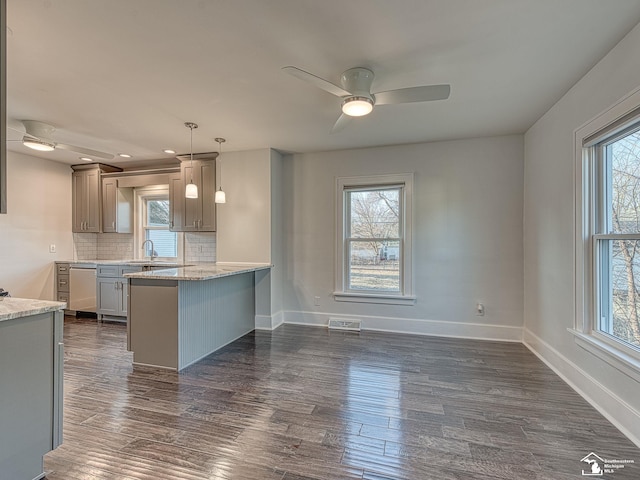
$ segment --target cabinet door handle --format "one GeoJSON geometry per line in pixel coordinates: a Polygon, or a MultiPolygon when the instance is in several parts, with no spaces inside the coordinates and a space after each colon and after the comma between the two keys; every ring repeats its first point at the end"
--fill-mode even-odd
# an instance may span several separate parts
{"type": "Polygon", "coordinates": [[[61,267],[60,266],[59,271],[67,271],[67,267],[61,267]]]}
{"type": "Polygon", "coordinates": [[[60,285],[67,285],[67,281],[65,280],[60,280],[60,285]]]}

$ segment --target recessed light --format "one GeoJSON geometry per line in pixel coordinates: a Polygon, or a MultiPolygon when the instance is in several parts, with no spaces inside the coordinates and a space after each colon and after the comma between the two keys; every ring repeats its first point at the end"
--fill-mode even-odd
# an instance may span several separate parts
{"type": "Polygon", "coordinates": [[[165,153],[170,154],[174,154],[177,152],[171,149],[166,149],[162,151],[165,153]]]}
{"type": "Polygon", "coordinates": [[[123,153],[119,153],[118,155],[123,158],[131,158],[131,155],[123,153]]]}
{"type": "Polygon", "coordinates": [[[91,162],[93,161],[93,159],[86,157],[79,157],[79,159],[84,161],[91,162]]]}

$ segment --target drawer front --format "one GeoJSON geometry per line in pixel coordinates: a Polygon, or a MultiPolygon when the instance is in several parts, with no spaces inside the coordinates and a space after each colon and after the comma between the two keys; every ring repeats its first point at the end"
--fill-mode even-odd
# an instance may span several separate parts
{"type": "Polygon", "coordinates": [[[116,277],[120,276],[120,265],[97,265],[97,276],[112,277],[116,277]]]}
{"type": "Polygon", "coordinates": [[[145,269],[144,268],[143,266],[121,266],[120,269],[119,276],[121,276],[128,273],[136,273],[141,272],[145,269]]]}
{"type": "Polygon", "coordinates": [[[69,264],[57,264],[57,273],[63,275],[68,275],[69,273],[69,264]]]}
{"type": "Polygon", "coordinates": [[[58,292],[57,297],[57,301],[62,302],[66,302],[67,304],[67,309],[68,307],[69,296],[68,292],[58,292]]]}
{"type": "Polygon", "coordinates": [[[57,278],[57,291],[60,292],[69,292],[69,275],[58,275],[57,278]]]}

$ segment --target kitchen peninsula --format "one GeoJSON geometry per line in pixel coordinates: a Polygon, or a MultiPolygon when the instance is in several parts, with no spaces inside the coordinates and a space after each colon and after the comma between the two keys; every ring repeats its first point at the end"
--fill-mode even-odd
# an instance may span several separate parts
{"type": "Polygon", "coordinates": [[[271,268],[270,264],[211,264],[125,274],[129,281],[128,349],[133,352],[133,364],[165,368],[179,371],[251,331],[255,329],[255,289],[254,272],[271,268]]]}

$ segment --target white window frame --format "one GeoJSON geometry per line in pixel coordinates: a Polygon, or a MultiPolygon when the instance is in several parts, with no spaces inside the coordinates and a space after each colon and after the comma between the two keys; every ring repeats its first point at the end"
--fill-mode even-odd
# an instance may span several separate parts
{"type": "Polygon", "coordinates": [[[602,176],[606,175],[599,145],[604,141],[629,128],[631,124],[640,122],[640,87],[605,111],[576,130],[574,136],[575,179],[574,185],[575,203],[574,207],[575,229],[575,282],[574,286],[575,306],[574,328],[568,330],[575,336],[576,343],[586,350],[630,377],[640,382],[640,351],[599,330],[597,325],[600,309],[600,280],[598,276],[598,241],[626,237],[639,239],[638,235],[612,235],[603,231],[602,218],[598,218],[598,212],[604,209],[606,200],[601,192],[602,176]]]}
{"type": "Polygon", "coordinates": [[[335,301],[400,305],[414,305],[416,300],[413,288],[412,224],[413,220],[413,173],[396,174],[348,177],[337,177],[336,182],[336,237],[335,260],[335,290],[333,295],[335,301]],[[372,189],[403,184],[401,203],[401,232],[402,253],[400,261],[401,276],[400,280],[401,288],[399,293],[383,292],[371,292],[349,291],[346,278],[347,270],[347,261],[346,222],[349,218],[345,201],[345,190],[356,188],[364,189],[368,187],[372,189]]]}
{"type": "MultiPolygon", "coordinates": [[[[169,199],[169,187],[164,185],[159,185],[155,186],[151,186],[135,188],[134,203],[135,216],[134,243],[135,259],[146,259],[145,250],[141,249],[142,243],[146,238],[145,231],[146,229],[144,224],[146,216],[145,199],[169,199]]],[[[177,257],[154,257],[155,260],[166,261],[178,261],[183,258],[183,251],[184,237],[181,232],[175,232],[177,241],[177,257]]]]}

